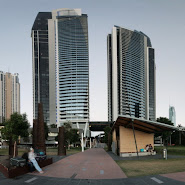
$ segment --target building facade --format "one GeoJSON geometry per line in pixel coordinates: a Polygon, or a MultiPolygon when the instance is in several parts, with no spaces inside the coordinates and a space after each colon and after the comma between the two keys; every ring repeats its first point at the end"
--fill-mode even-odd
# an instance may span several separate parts
{"type": "Polygon", "coordinates": [[[176,116],[175,107],[173,106],[169,106],[169,119],[174,125],[175,127],[176,125],[176,116]]]}
{"type": "Polygon", "coordinates": [[[33,93],[33,119],[37,119],[38,113],[38,103],[42,102],[43,106],[43,110],[44,120],[48,125],[50,123],[49,114],[49,59],[48,38],[48,21],[51,17],[51,13],[49,12],[39,12],[37,16],[33,25],[31,34],[32,40],[32,63],[33,93]]]}
{"type": "Polygon", "coordinates": [[[155,121],[156,117],[156,90],[155,69],[156,71],[155,62],[155,54],[151,44],[150,38],[143,33],[135,30],[134,31],[120,27],[114,26],[112,30],[112,33],[108,35],[107,40],[108,83],[108,121],[115,121],[119,115],[128,115],[155,121]]]}
{"type": "MultiPolygon", "coordinates": [[[[64,122],[69,121],[73,123],[73,127],[81,128],[88,127],[87,123],[89,122],[89,60],[88,37],[88,30],[87,15],[81,13],[81,9],[59,9],[51,12],[44,16],[43,24],[41,21],[38,28],[39,29],[32,29],[32,39],[34,44],[41,47],[41,42],[38,38],[38,36],[43,39],[45,37],[44,43],[45,43],[43,52],[38,48],[36,46],[36,53],[33,57],[33,80],[37,84],[37,86],[33,84],[33,89],[35,96],[34,102],[36,111],[36,105],[38,101],[43,102],[42,96],[46,101],[47,106],[43,103],[43,109],[46,106],[47,116],[45,115],[44,119],[48,120],[47,123],[50,124],[57,123],[58,126],[62,125],[64,122]],[[41,89],[42,87],[41,76],[44,76],[43,85],[43,92],[41,89]],[[43,28],[47,33],[42,32],[43,30],[39,31],[42,26],[44,24],[43,28]],[[41,69],[42,62],[45,67],[42,72],[41,69]],[[40,95],[40,101],[37,97],[38,91],[40,95]],[[43,54],[46,60],[41,61],[43,54]],[[41,37],[41,33],[45,34],[41,37]],[[40,62],[40,66],[36,64],[40,62]],[[39,66],[39,70],[37,66],[39,66]]],[[[39,14],[39,12],[34,24],[36,24],[39,14]]],[[[34,115],[37,115],[35,110],[34,115]]],[[[34,47],[33,50],[35,52],[34,47]]]]}
{"type": "Polygon", "coordinates": [[[0,72],[0,123],[3,123],[5,120],[9,119],[12,113],[16,112],[20,113],[20,87],[19,78],[17,73],[13,74],[9,73],[5,73],[1,71],[0,72]]]}

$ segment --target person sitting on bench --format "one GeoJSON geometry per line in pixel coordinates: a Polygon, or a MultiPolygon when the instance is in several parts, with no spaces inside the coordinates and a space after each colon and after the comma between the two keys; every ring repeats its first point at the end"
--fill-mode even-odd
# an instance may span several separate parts
{"type": "Polygon", "coordinates": [[[152,153],[153,152],[153,148],[151,144],[149,144],[149,150],[148,151],[152,153]]]}
{"type": "Polygon", "coordinates": [[[149,145],[147,143],[146,147],[146,151],[147,153],[149,149],[149,145]]]}
{"type": "Polygon", "coordinates": [[[32,162],[35,168],[39,173],[43,173],[42,169],[40,168],[35,158],[36,156],[34,152],[34,149],[32,148],[30,148],[30,151],[28,155],[28,159],[32,162]]]}

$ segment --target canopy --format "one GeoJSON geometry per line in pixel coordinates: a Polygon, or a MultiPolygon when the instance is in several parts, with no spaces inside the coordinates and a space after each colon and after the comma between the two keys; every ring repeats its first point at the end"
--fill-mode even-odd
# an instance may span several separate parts
{"type": "Polygon", "coordinates": [[[165,131],[169,131],[178,130],[178,128],[171,125],[170,125],[163,123],[147,120],[139,118],[132,117],[124,115],[125,116],[119,115],[112,128],[112,130],[116,127],[120,126],[124,126],[126,128],[131,128],[132,130],[132,122],[134,126],[134,129],[140,131],[148,133],[159,133],[165,131]]]}

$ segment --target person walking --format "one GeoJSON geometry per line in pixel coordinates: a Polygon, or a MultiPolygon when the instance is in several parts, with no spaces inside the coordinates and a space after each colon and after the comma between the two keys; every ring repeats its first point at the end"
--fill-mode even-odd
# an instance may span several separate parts
{"type": "Polygon", "coordinates": [[[32,148],[30,148],[30,151],[28,155],[28,160],[29,158],[30,162],[32,162],[36,170],[40,173],[44,173],[38,164],[35,158],[36,156],[35,152],[34,154],[34,149],[32,148]]]}

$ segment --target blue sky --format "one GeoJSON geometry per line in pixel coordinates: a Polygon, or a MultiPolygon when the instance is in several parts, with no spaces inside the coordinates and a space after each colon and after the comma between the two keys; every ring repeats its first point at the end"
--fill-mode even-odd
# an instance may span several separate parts
{"type": "Polygon", "coordinates": [[[21,86],[21,112],[27,112],[30,123],[32,123],[32,54],[31,29],[36,16],[38,12],[50,11],[61,8],[81,8],[83,13],[88,14],[89,34],[89,48],[90,70],[90,120],[107,120],[107,49],[106,40],[107,34],[111,32],[113,26],[116,25],[135,30],[141,31],[150,37],[153,48],[155,48],[156,67],[157,103],[157,117],[161,116],[168,117],[169,104],[174,105],[176,110],[177,124],[185,125],[185,107],[185,98],[184,94],[185,90],[185,71],[185,59],[184,55],[185,51],[185,24],[184,20],[185,16],[185,0],[180,0],[176,1],[172,0],[77,0],[70,0],[66,1],[58,0],[1,0],[0,13],[0,70],[19,74],[21,86]]]}

